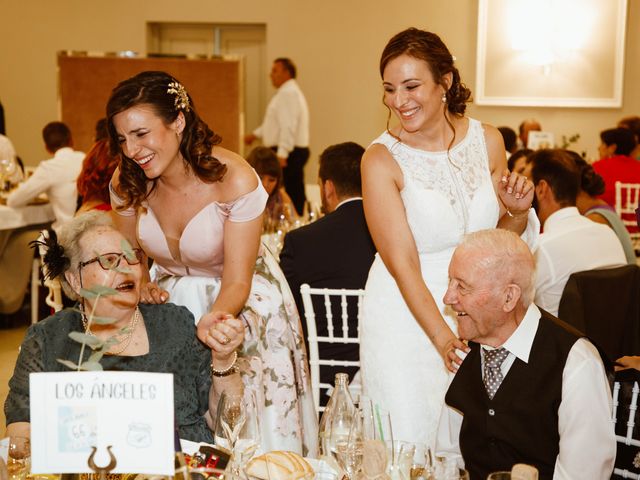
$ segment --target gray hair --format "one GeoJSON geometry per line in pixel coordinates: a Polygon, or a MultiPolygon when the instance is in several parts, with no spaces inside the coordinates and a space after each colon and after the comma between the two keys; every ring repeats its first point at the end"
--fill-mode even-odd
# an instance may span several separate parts
{"type": "Polygon", "coordinates": [[[58,234],[58,242],[62,247],[70,262],[68,268],[57,277],[60,282],[65,293],[71,300],[77,300],[80,298],[68,282],[64,274],[65,272],[69,271],[75,274],[77,272],[82,253],[80,245],[80,241],[85,234],[98,228],[106,226],[116,229],[109,214],[99,211],[90,211],[76,216],[69,221],[62,225],[58,234]]]}
{"type": "Polygon", "coordinates": [[[505,279],[507,283],[517,284],[522,291],[520,302],[526,309],[533,301],[535,290],[535,260],[527,244],[515,233],[507,230],[496,228],[476,232],[466,235],[458,248],[465,248],[478,250],[482,253],[481,257],[476,259],[477,263],[491,272],[492,278],[505,279]]]}

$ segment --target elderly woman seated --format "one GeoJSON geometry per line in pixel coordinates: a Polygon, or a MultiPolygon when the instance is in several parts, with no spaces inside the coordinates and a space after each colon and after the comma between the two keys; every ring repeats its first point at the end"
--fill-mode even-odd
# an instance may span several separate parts
{"type": "MultiPolygon", "coordinates": [[[[59,244],[52,237],[45,260],[51,277],[59,278],[67,294],[79,302],[79,310],[63,310],[30,327],[23,342],[14,372],[9,384],[10,390],[5,405],[8,435],[29,435],[29,374],[33,372],[51,372],[68,370],[58,359],[78,362],[82,345],[69,338],[70,331],[83,332],[102,340],[113,339],[101,361],[104,370],[165,372],[174,374],[174,395],[176,426],[182,438],[213,443],[212,427],[219,395],[223,392],[242,393],[242,383],[235,366],[237,357],[236,348],[242,344],[244,337],[243,324],[237,319],[229,317],[213,325],[208,332],[205,345],[197,338],[193,315],[185,308],[170,304],[149,305],[139,304],[141,284],[146,273],[141,252],[129,250],[123,236],[112,226],[109,215],[101,212],[90,212],[76,217],[64,226],[59,235],[59,244]],[[81,289],[90,290],[98,285],[113,288],[118,294],[100,296],[96,299],[79,297],[81,289]],[[111,317],[115,323],[101,324],[89,321],[95,317],[111,317]]],[[[83,362],[93,352],[85,348],[83,362]]]]}

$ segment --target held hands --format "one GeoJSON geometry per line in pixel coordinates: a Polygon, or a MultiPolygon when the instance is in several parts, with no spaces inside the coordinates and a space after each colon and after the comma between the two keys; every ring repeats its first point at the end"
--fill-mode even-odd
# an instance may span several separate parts
{"type": "Polygon", "coordinates": [[[198,338],[210,348],[211,348],[214,362],[226,365],[227,361],[238,347],[241,346],[244,340],[244,327],[242,321],[225,312],[216,311],[208,313],[201,318],[197,328],[197,332],[198,338]]]}
{"type": "Polygon", "coordinates": [[[531,206],[534,195],[534,184],[524,176],[505,169],[499,184],[498,193],[500,199],[512,217],[525,216],[531,206]]]}
{"type": "Polygon", "coordinates": [[[153,304],[161,304],[166,302],[169,298],[169,292],[159,287],[156,283],[152,282],[148,282],[141,287],[140,296],[140,300],[142,303],[153,304]]]}

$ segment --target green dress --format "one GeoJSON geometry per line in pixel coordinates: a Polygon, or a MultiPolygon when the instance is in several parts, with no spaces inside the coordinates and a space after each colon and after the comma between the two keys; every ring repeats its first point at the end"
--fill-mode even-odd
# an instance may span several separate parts
{"type": "MultiPolygon", "coordinates": [[[[181,438],[199,442],[213,443],[213,436],[204,418],[207,411],[211,377],[210,369],[211,351],[197,339],[193,316],[187,309],[173,304],[155,305],[141,305],[140,310],[143,316],[149,342],[149,354],[137,356],[104,356],[101,363],[106,371],[137,371],[170,373],[174,374],[174,391],[175,423],[181,438]]],[[[49,372],[68,371],[67,367],[58,362],[58,358],[70,360],[77,364],[81,345],[68,337],[69,331],[83,331],[80,313],[70,310],[63,310],[30,327],[23,341],[14,372],[9,382],[10,389],[5,405],[6,424],[30,421],[29,400],[29,374],[33,372],[49,372]]],[[[85,359],[91,354],[91,349],[85,349],[85,359]]]]}

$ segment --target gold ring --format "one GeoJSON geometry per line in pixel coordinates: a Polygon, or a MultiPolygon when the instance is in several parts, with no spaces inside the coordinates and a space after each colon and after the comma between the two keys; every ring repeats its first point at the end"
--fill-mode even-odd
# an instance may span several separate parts
{"type": "Polygon", "coordinates": [[[220,343],[222,343],[224,345],[228,344],[230,341],[230,340],[227,336],[223,336],[223,338],[220,343]]]}

